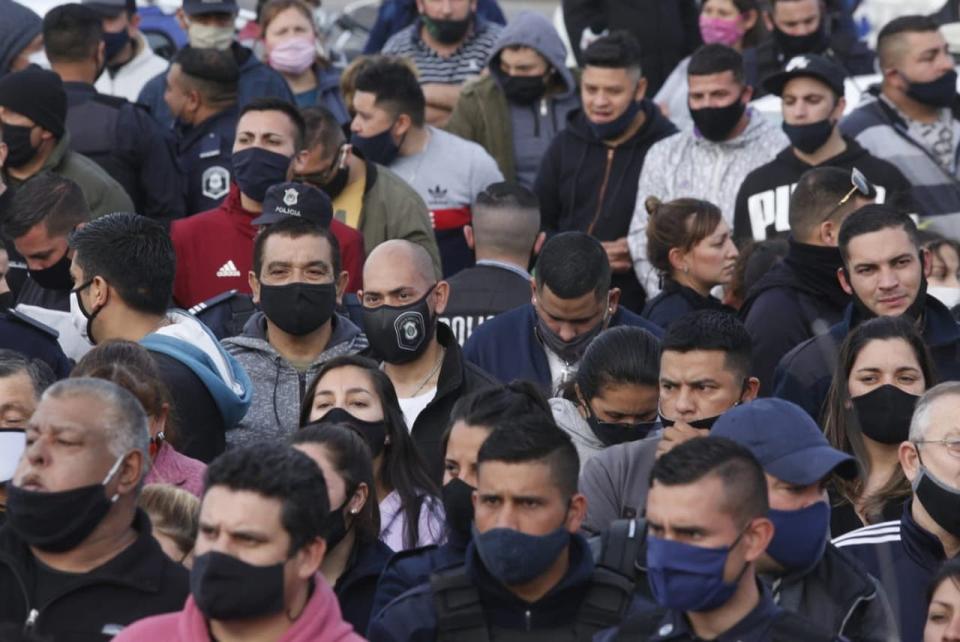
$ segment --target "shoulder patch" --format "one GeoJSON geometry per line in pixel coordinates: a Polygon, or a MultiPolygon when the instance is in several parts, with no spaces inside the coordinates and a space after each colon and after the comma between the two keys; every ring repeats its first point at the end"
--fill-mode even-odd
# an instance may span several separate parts
{"type": "Polygon", "coordinates": [[[202,302],[197,304],[189,309],[188,312],[195,315],[209,308],[229,300],[238,294],[238,290],[235,289],[231,289],[202,302]]]}
{"type": "Polygon", "coordinates": [[[230,173],[227,169],[221,166],[213,166],[205,169],[201,177],[201,182],[202,192],[205,197],[212,199],[218,199],[226,196],[229,191],[230,173]]]}

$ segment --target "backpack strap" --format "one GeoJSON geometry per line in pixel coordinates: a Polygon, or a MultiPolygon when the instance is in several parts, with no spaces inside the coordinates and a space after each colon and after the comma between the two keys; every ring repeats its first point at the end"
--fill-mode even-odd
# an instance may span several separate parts
{"type": "Polygon", "coordinates": [[[646,640],[658,632],[668,612],[665,608],[656,608],[652,610],[648,610],[632,615],[628,618],[620,625],[618,634],[615,640],[627,640],[631,641],[640,640],[646,640]]]}
{"type": "Polygon", "coordinates": [[[634,582],[630,577],[603,567],[598,566],[594,570],[589,588],[578,612],[575,627],[577,640],[589,641],[597,631],[614,626],[622,621],[632,601],[634,582]]]}
{"type": "Polygon", "coordinates": [[[437,642],[490,642],[490,637],[478,590],[467,575],[465,566],[461,566],[431,574],[430,582],[437,619],[437,642]]]}
{"type": "Polygon", "coordinates": [[[596,561],[597,566],[612,570],[626,577],[634,577],[636,572],[636,564],[645,548],[646,526],[645,520],[641,518],[621,519],[612,522],[607,530],[602,533],[600,551],[596,561]]]}

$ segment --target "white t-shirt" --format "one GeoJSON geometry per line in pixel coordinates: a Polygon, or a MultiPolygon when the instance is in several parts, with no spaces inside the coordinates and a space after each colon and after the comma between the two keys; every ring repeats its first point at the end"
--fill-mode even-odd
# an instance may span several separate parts
{"type": "Polygon", "coordinates": [[[435,387],[430,389],[418,396],[407,398],[398,398],[408,429],[411,431],[419,415],[434,398],[438,389],[435,387]]]}

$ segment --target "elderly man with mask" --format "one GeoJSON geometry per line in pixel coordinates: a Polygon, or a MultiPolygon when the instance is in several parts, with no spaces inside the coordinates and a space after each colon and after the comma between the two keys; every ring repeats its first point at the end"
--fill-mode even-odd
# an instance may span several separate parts
{"type": "Polygon", "coordinates": [[[136,504],[150,462],[147,417],[134,395],[108,381],[81,378],[63,381],[47,389],[26,427],[26,448],[7,491],[6,522],[0,537],[0,623],[14,623],[34,634],[59,639],[108,639],[136,619],[177,609],[188,593],[187,571],[168,558],[152,536],[149,520],[136,504]]]}

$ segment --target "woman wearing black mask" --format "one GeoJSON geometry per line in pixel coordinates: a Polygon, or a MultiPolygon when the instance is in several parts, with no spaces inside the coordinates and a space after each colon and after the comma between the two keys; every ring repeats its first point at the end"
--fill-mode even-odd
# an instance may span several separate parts
{"type": "Polygon", "coordinates": [[[315,424],[304,427],[293,435],[292,444],[316,461],[322,470],[327,486],[331,509],[326,521],[324,532],[327,549],[320,571],[336,593],[344,618],[359,632],[366,632],[378,579],[393,551],[379,540],[380,522],[379,509],[371,494],[374,487],[373,465],[369,447],[362,436],[350,424],[315,424]]]}
{"type": "Polygon", "coordinates": [[[910,322],[900,317],[879,317],[862,323],[851,332],[842,345],[822,424],[827,438],[833,447],[856,456],[861,469],[860,478],[851,481],[838,478],[833,479],[831,531],[834,537],[872,523],[899,519],[903,503],[911,496],[911,488],[898,462],[898,446],[908,438],[910,422],[917,399],[936,382],[931,358],[923,341],[910,322]]]}
{"type": "Polygon", "coordinates": [[[307,389],[301,414],[301,425],[312,423],[346,423],[354,427],[367,441],[373,456],[374,488],[381,515],[380,540],[396,551],[440,543],[444,540],[443,512],[437,491],[410,436],[392,384],[375,362],[362,357],[346,356],[332,359],[323,366],[307,389]]]}
{"type": "Polygon", "coordinates": [[[556,424],[570,435],[578,452],[581,466],[604,448],[620,443],[642,439],[654,433],[659,427],[657,420],[659,392],[658,380],[660,353],[660,340],[640,328],[623,326],[610,329],[602,333],[590,344],[581,361],[574,379],[567,384],[560,397],[549,400],[556,424]]]}

